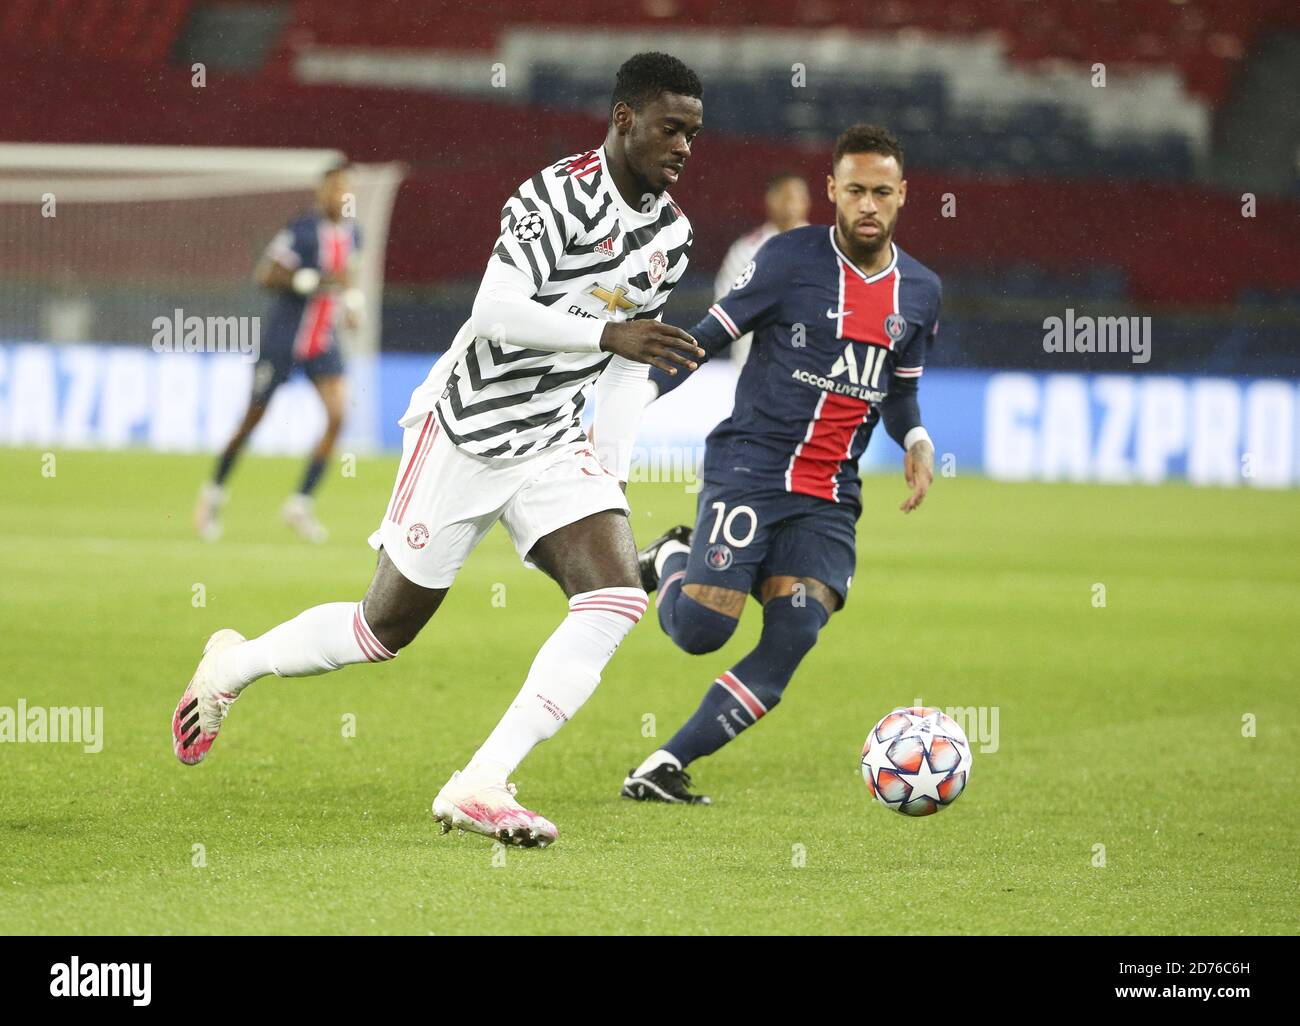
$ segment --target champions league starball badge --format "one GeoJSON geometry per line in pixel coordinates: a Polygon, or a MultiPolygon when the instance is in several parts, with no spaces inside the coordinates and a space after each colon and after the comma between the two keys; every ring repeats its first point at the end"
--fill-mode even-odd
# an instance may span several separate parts
{"type": "Polygon", "coordinates": [[[538,213],[532,212],[523,217],[514,227],[513,234],[517,240],[526,242],[533,241],[541,237],[544,231],[544,226],[542,218],[538,213]]]}

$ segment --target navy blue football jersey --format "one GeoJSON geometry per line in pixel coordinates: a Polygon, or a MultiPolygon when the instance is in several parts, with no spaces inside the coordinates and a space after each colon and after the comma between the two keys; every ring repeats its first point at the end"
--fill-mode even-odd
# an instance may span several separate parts
{"type": "MultiPolygon", "coordinates": [[[[711,356],[750,331],[755,340],[737,383],[733,412],[708,435],[704,469],[706,481],[734,483],[738,487],[775,487],[832,501],[861,505],[857,463],[884,411],[890,434],[901,443],[907,431],[921,423],[914,395],[937,330],[942,288],[938,276],[893,244],[889,266],[874,275],[864,275],[836,245],[833,227],[812,224],[768,239],[726,294],[691,332],[711,356]]],[[[690,375],[670,376],[656,369],[651,374],[663,393],[690,375]]]]}
{"type": "MultiPolygon", "coordinates": [[[[295,359],[308,360],[335,347],[336,341],[335,327],[342,305],[339,289],[322,289],[308,297],[291,292],[277,292],[272,304],[264,341],[272,347],[292,349],[295,359]]],[[[360,233],[354,221],[346,219],[336,224],[318,212],[308,212],[296,218],[277,234],[268,247],[265,256],[291,270],[310,268],[325,273],[340,273],[361,245],[360,233]]]]}

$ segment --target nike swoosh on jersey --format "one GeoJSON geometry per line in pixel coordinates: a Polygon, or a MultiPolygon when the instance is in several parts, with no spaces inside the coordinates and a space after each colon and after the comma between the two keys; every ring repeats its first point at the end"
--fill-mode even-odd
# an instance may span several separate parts
{"type": "Polygon", "coordinates": [[[853,311],[835,311],[831,309],[827,309],[826,316],[831,319],[837,319],[841,317],[845,317],[851,315],[853,311]]]}

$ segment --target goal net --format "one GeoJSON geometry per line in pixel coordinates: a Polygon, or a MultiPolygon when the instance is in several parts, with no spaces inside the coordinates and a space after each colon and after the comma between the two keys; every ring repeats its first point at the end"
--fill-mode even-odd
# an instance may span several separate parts
{"type": "MultiPolygon", "coordinates": [[[[5,144],[0,149],[0,341],[148,343],[154,319],[180,310],[201,317],[256,316],[265,312],[266,294],[253,283],[253,269],[269,241],[288,220],[312,206],[321,174],[343,158],[337,151],[319,150],[5,144]]],[[[378,348],[386,239],[391,208],[401,177],[400,165],[354,165],[350,174],[363,241],[359,284],[367,298],[367,315],[360,329],[343,340],[346,349],[370,353],[378,348]]]]}

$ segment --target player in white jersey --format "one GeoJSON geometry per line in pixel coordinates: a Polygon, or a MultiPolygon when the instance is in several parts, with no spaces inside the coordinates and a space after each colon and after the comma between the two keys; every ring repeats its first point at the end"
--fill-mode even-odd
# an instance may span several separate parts
{"type": "Polygon", "coordinates": [[[593,693],[606,663],[646,608],[624,492],[649,367],[694,369],[703,352],[689,334],[659,321],[667,296],[686,267],[692,237],[689,223],[665,190],[678,181],[702,122],[702,86],[690,68],[666,54],[644,53],[629,59],[618,72],[607,135],[602,147],[560,160],[523,183],[502,209],[501,231],[468,321],[415,394],[404,416],[404,453],[386,513],[370,541],[379,551],[378,566],[363,601],[319,605],[249,642],[232,629],[214,633],[173,717],[174,750],[182,762],[196,764],[206,756],[231,705],[249,683],[265,675],[310,676],[351,664],[387,660],[412,641],[436,611],[465,559],[494,523],[501,520],[521,557],[554,578],[568,597],[568,616],[540,649],[517,698],[463,771],[454,774],[434,800],[433,813],[444,826],[475,830],[520,845],[545,845],[557,837],[554,825],[518,804],[508,778],[534,745],[554,735],[593,693]],[[580,410],[593,386],[598,399],[593,444],[580,427],[580,410]]]}

